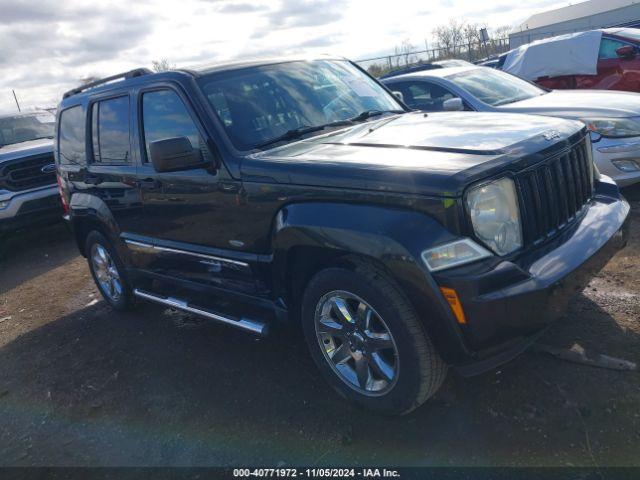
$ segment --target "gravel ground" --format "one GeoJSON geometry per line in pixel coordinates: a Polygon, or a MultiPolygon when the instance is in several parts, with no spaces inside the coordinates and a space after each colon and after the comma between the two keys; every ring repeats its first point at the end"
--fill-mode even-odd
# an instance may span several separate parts
{"type": "MultiPolygon", "coordinates": [[[[298,333],[281,329],[267,339],[257,339],[239,331],[185,317],[153,305],[143,305],[131,314],[113,313],[99,297],[84,262],[62,225],[12,239],[8,258],[0,262],[0,465],[118,466],[213,465],[415,465],[516,466],[529,465],[640,466],[640,372],[606,370],[560,361],[546,354],[529,352],[498,370],[468,380],[451,373],[441,391],[423,407],[403,418],[372,416],[348,407],[327,387],[314,368],[298,333]]],[[[640,254],[640,189],[625,192],[632,201],[632,240],[572,303],[566,318],[556,324],[540,342],[565,347],[576,343],[587,349],[640,363],[640,274],[637,267],[640,254]]]]}

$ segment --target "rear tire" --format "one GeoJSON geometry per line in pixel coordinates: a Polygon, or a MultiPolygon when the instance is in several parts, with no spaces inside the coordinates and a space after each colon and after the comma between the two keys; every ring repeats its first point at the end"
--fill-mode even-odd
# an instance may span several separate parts
{"type": "Polygon", "coordinates": [[[312,357],[329,384],[344,397],[362,408],[386,414],[406,414],[421,405],[439,389],[446,376],[447,366],[436,351],[409,301],[396,283],[375,265],[365,263],[356,266],[355,271],[342,268],[330,268],[319,272],[310,281],[304,293],[302,305],[302,326],[312,357]]]}
{"type": "Polygon", "coordinates": [[[123,311],[131,309],[134,305],[134,298],[127,278],[125,269],[115,250],[109,241],[104,235],[97,231],[92,231],[87,237],[85,244],[85,249],[90,270],[97,287],[100,292],[107,303],[116,310],[123,311]]]}

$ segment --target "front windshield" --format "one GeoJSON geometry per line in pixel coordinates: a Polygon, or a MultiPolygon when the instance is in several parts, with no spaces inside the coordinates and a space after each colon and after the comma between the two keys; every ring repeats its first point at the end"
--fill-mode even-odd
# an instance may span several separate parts
{"type": "Polygon", "coordinates": [[[11,116],[6,116],[0,117],[0,145],[6,145],[20,143],[43,138],[54,138],[55,117],[51,114],[47,112],[37,112],[39,113],[22,114],[18,114],[11,116]]]}
{"type": "Polygon", "coordinates": [[[546,93],[544,90],[517,77],[500,71],[484,67],[469,70],[447,76],[446,78],[461,88],[467,91],[481,101],[492,106],[498,106],[523,100],[542,95],[546,93]]]}
{"type": "Polygon", "coordinates": [[[314,61],[298,61],[233,70],[205,76],[199,81],[204,93],[218,115],[234,145],[241,150],[247,150],[261,146],[291,131],[302,128],[315,127],[348,120],[366,111],[384,112],[402,109],[396,99],[369,77],[347,61],[318,60],[314,61]]]}

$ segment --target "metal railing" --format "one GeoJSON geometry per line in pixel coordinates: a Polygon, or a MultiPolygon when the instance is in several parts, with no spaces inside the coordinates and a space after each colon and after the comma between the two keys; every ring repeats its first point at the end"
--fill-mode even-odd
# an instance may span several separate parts
{"type": "Polygon", "coordinates": [[[509,51],[509,38],[491,39],[485,43],[480,42],[459,44],[448,47],[440,47],[431,49],[419,50],[365,59],[357,60],[358,64],[375,76],[381,75],[400,68],[447,59],[461,59],[473,62],[509,51]]]}

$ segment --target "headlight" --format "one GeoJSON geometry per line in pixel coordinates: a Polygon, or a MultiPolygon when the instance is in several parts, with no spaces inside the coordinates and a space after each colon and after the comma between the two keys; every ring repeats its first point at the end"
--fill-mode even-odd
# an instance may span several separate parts
{"type": "Polygon", "coordinates": [[[475,234],[481,241],[498,255],[506,255],[522,247],[522,237],[520,217],[515,185],[511,178],[503,178],[471,189],[466,196],[466,203],[475,234]]]}
{"type": "Polygon", "coordinates": [[[591,119],[582,119],[589,130],[596,132],[605,137],[615,138],[640,136],[640,124],[631,119],[619,118],[621,119],[611,118],[595,118],[591,119]]]}

